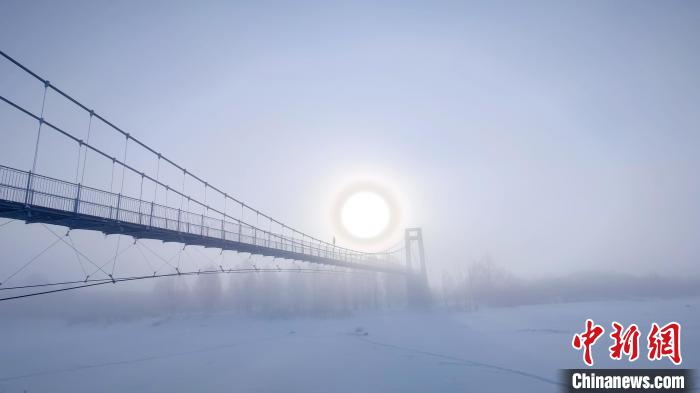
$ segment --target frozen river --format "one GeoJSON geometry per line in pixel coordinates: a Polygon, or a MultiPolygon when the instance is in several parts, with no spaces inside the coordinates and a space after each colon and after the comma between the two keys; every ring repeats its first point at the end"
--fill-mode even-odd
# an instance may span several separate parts
{"type": "MultiPolygon", "coordinates": [[[[585,318],[591,318],[610,331],[610,321],[616,320],[624,324],[637,323],[642,331],[640,349],[645,356],[645,337],[651,322],[665,323],[675,319],[682,324],[683,368],[700,367],[700,299],[666,300],[563,304],[479,310],[471,313],[427,312],[401,312],[321,319],[251,319],[225,313],[206,315],[178,315],[163,319],[143,319],[125,322],[68,322],[63,320],[27,318],[0,321],[0,392],[278,392],[505,392],[558,392],[558,369],[582,367],[581,354],[570,347],[573,334],[583,330],[585,318]]],[[[593,348],[596,367],[628,367],[630,363],[610,361],[607,354],[608,340],[602,340],[593,348]]],[[[672,364],[666,359],[650,364],[654,367],[668,367],[672,364]]],[[[647,359],[639,359],[633,367],[650,367],[647,359]]]]}

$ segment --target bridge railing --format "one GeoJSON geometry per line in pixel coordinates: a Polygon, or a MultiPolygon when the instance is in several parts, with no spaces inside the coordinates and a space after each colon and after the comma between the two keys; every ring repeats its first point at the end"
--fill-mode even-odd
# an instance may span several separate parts
{"type": "Polygon", "coordinates": [[[56,179],[0,165],[0,199],[29,206],[53,209],[69,213],[86,215],[116,221],[211,238],[220,239],[341,261],[360,263],[390,263],[390,254],[352,253],[344,252],[324,244],[286,236],[259,228],[239,220],[229,221],[130,197],[123,195],[56,179]]]}
{"type": "Polygon", "coordinates": [[[0,100],[38,123],[36,143],[32,171],[35,172],[39,156],[42,129],[50,129],[78,145],[78,163],[82,154],[84,175],[87,153],[112,164],[112,177],[116,167],[122,167],[122,180],[119,194],[92,189],[78,184],[77,171],[75,183],[58,183],[45,179],[48,183],[32,187],[38,175],[26,173],[11,175],[23,177],[27,184],[20,182],[3,191],[11,195],[10,200],[30,199],[40,205],[52,205],[63,210],[74,200],[74,208],[85,214],[144,225],[146,215],[149,225],[159,228],[275,248],[305,253],[337,260],[377,263],[384,261],[400,261],[395,253],[388,250],[378,253],[366,253],[346,248],[312,236],[289,226],[267,214],[228,194],[129,133],[34,72],[7,54],[0,50],[0,56],[16,66],[43,86],[43,96],[40,112],[35,113],[0,94],[0,100]],[[155,188],[154,197],[161,192],[165,193],[165,206],[171,193],[192,203],[194,210],[206,212],[202,215],[152,203],[141,199],[131,200],[121,194],[124,189],[124,173],[127,171],[141,178],[140,189],[143,190],[144,182],[149,183],[155,188]],[[75,130],[67,130],[43,116],[48,93],[84,112],[87,121],[86,140],[76,136],[75,130]],[[93,123],[102,125],[109,132],[124,138],[123,154],[99,148],[90,139],[93,123]],[[127,161],[127,151],[134,144],[154,160],[155,170],[137,168],[127,161]],[[160,173],[167,168],[171,173],[182,173],[182,187],[175,187],[161,180],[160,173]],[[198,200],[190,187],[185,193],[185,183],[194,185],[196,190],[203,190],[203,198],[198,200]],[[61,190],[52,190],[51,187],[65,187],[61,190]],[[219,218],[208,217],[210,213],[219,218]]]}

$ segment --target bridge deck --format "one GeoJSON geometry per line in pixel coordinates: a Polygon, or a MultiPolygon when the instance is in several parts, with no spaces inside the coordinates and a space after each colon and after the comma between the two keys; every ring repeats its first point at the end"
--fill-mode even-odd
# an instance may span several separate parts
{"type": "Polygon", "coordinates": [[[0,217],[65,226],[72,229],[94,230],[109,234],[121,234],[141,238],[218,248],[259,255],[367,270],[395,273],[409,273],[404,267],[391,262],[388,254],[363,253],[293,238],[264,230],[235,219],[219,219],[117,194],[11,168],[0,165],[0,217]]]}

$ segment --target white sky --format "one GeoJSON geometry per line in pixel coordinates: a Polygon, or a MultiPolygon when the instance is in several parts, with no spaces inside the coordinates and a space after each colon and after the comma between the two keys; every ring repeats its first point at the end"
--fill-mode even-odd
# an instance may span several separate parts
{"type": "MultiPolygon", "coordinates": [[[[4,1],[0,3],[0,47],[133,134],[230,193],[288,223],[330,241],[334,233],[328,210],[335,194],[352,180],[382,182],[401,200],[403,225],[424,227],[429,263],[434,271],[444,267],[462,266],[485,255],[518,274],[535,275],[582,270],[608,270],[642,272],[696,272],[700,245],[700,111],[700,4],[691,1],[545,2],[490,2],[466,4],[447,2],[237,2],[50,2],[4,1]]],[[[31,151],[19,149],[35,131],[33,124],[0,121],[0,164],[24,168],[31,151]]],[[[22,79],[3,61],[0,65],[0,94],[39,106],[41,86],[22,79]]],[[[84,133],[86,125],[77,120],[67,126],[84,133]]],[[[59,159],[67,154],[53,151],[44,157],[59,159]]],[[[48,171],[53,166],[46,161],[39,165],[48,171]]]]}

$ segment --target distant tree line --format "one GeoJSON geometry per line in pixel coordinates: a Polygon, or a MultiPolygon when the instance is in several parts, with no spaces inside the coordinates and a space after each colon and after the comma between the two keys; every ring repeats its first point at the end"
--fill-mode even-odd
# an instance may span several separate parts
{"type": "Polygon", "coordinates": [[[588,271],[567,274],[562,276],[532,279],[519,278],[487,258],[471,263],[465,271],[457,272],[443,272],[440,288],[436,292],[444,308],[453,310],[472,311],[484,306],[498,307],[523,305],[606,300],[621,300],[651,298],[668,298],[700,295],[700,276],[681,276],[639,275],[588,271]]]}

